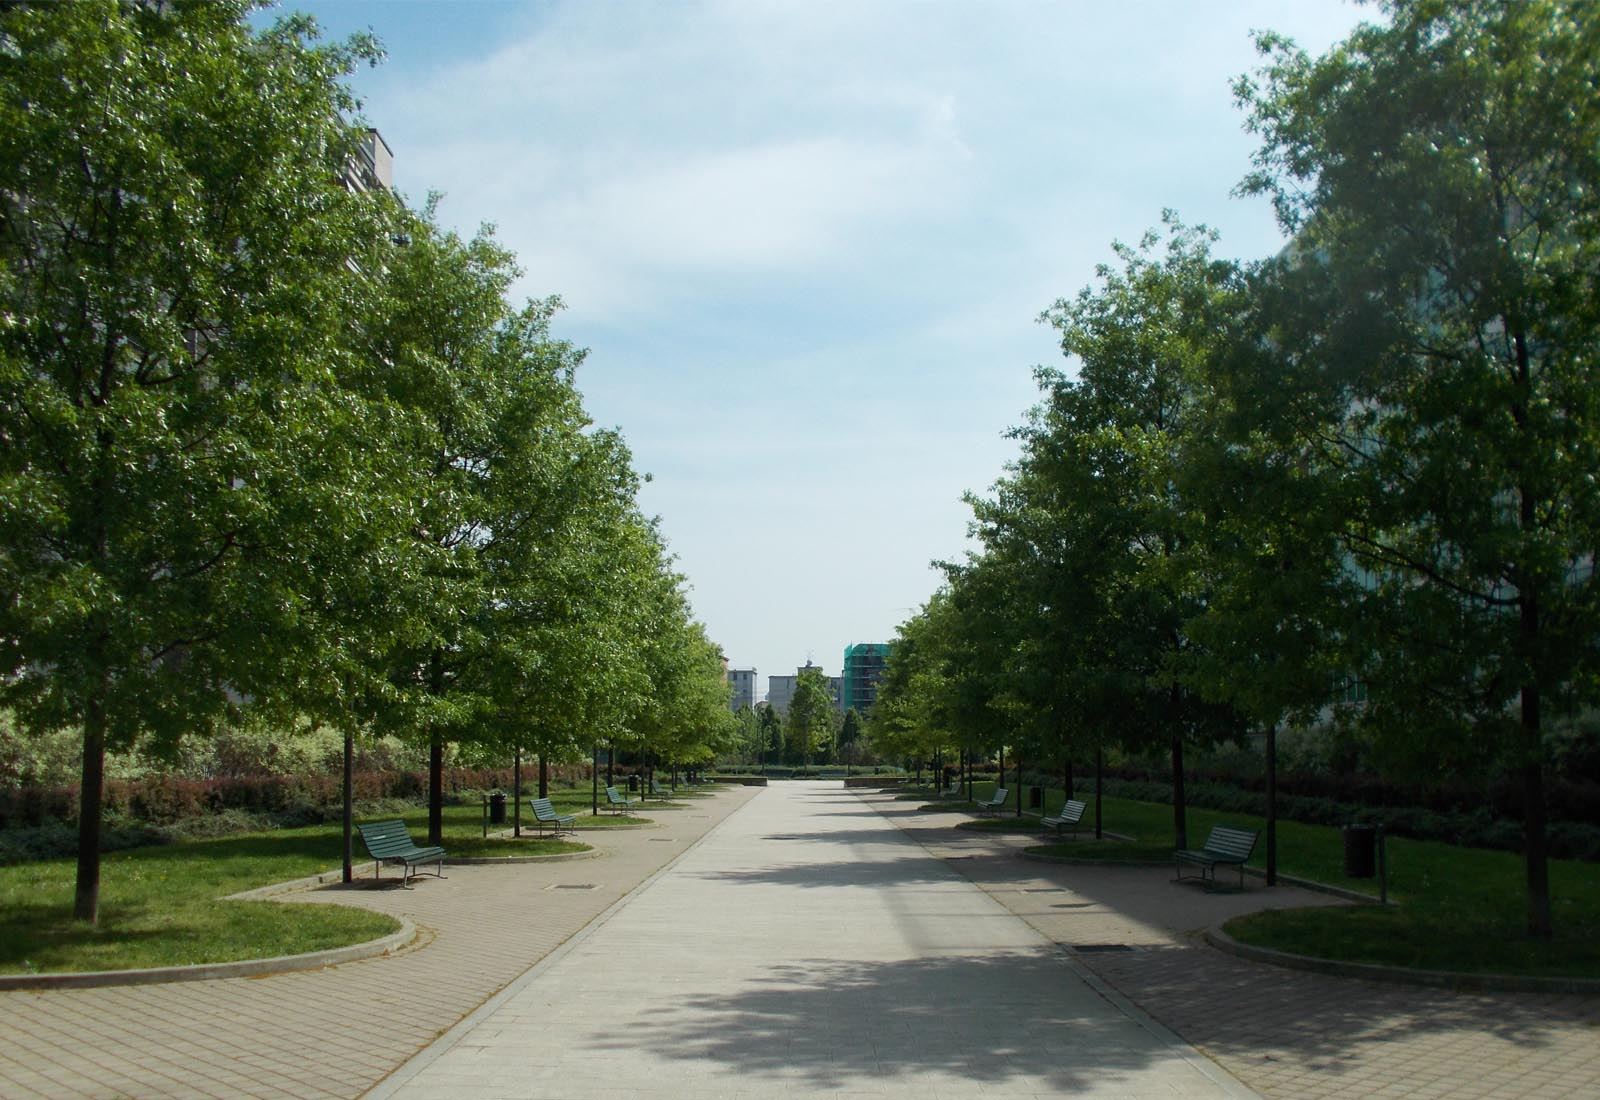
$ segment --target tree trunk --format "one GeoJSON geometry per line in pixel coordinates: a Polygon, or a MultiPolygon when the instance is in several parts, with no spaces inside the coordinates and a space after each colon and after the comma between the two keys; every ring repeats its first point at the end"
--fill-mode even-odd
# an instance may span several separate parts
{"type": "Polygon", "coordinates": [[[1173,811],[1175,847],[1179,849],[1188,849],[1186,822],[1186,800],[1184,786],[1184,753],[1183,736],[1180,725],[1173,734],[1171,744],[1171,764],[1173,780],[1173,811]]]}
{"type": "Polygon", "coordinates": [[[342,881],[349,884],[354,880],[353,865],[353,732],[347,728],[344,734],[342,780],[342,881]]]}
{"type": "Polygon", "coordinates": [[[1018,819],[1022,816],[1023,810],[1023,775],[1022,762],[1019,753],[1015,761],[1016,776],[1017,804],[1015,815],[1018,819]]]}
{"type": "Polygon", "coordinates": [[[1267,726],[1266,736],[1266,884],[1271,887],[1277,883],[1277,852],[1276,723],[1267,726]]]}
{"type": "Polygon", "coordinates": [[[548,764],[546,756],[541,753],[538,758],[538,775],[539,793],[538,798],[549,798],[548,775],[548,764]]]}
{"type": "Polygon", "coordinates": [[[428,844],[432,846],[442,846],[443,750],[443,742],[439,735],[435,734],[430,741],[429,776],[428,834],[428,844]]]}
{"type": "MultiPolygon", "coordinates": [[[[440,734],[435,730],[430,737],[428,820],[428,844],[432,846],[442,846],[443,744],[440,734]]],[[[435,649],[429,657],[429,693],[436,697],[444,695],[445,683],[443,654],[435,649]]]]}
{"type": "Polygon", "coordinates": [[[84,735],[81,774],[77,871],[73,916],[92,925],[97,924],[100,875],[100,832],[102,816],[108,680],[103,676],[89,697],[85,710],[84,735]]]}
{"type": "Polygon", "coordinates": [[[513,810],[513,836],[520,838],[521,833],[520,807],[521,803],[522,760],[519,748],[514,753],[512,806],[513,810]]]}
{"type": "MultiPolygon", "coordinates": [[[[1553,920],[1549,890],[1547,825],[1543,775],[1544,749],[1542,735],[1541,696],[1541,610],[1537,579],[1519,567],[1515,579],[1520,596],[1520,637],[1522,656],[1533,665],[1528,681],[1522,686],[1520,719],[1527,895],[1527,932],[1532,938],[1547,939],[1553,937],[1553,920]]],[[[1532,370],[1527,334],[1520,326],[1515,326],[1518,398],[1512,414],[1520,432],[1528,432],[1528,411],[1532,398],[1532,370]]],[[[1536,536],[1539,529],[1538,502],[1549,495],[1527,481],[1528,470],[1523,467],[1517,488],[1520,530],[1525,538],[1536,536]]]]}
{"type": "Polygon", "coordinates": [[[1543,772],[1543,752],[1539,689],[1533,685],[1523,687],[1521,702],[1521,723],[1523,739],[1523,785],[1526,875],[1527,889],[1527,932],[1532,937],[1545,940],[1553,937],[1553,918],[1549,890],[1547,830],[1543,772]]]}
{"type": "Polygon", "coordinates": [[[1102,792],[1103,788],[1103,746],[1097,742],[1095,752],[1095,835],[1097,840],[1103,839],[1103,816],[1102,812],[1103,802],[1102,792]]]}
{"type": "Polygon", "coordinates": [[[1064,763],[1063,768],[1063,780],[1064,800],[1072,800],[1074,792],[1074,779],[1072,762],[1069,757],[1064,763]]]}

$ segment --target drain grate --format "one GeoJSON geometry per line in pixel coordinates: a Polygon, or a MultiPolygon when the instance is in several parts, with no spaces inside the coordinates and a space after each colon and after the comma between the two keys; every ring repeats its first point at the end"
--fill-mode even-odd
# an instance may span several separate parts
{"type": "Polygon", "coordinates": [[[553,889],[558,890],[591,890],[598,889],[599,884],[555,884],[547,885],[544,889],[549,890],[553,889]]]}
{"type": "Polygon", "coordinates": [[[1123,944],[1085,944],[1083,945],[1074,945],[1071,949],[1078,953],[1096,953],[1131,952],[1135,950],[1134,946],[1123,944]]]}
{"type": "Polygon", "coordinates": [[[669,843],[674,842],[674,838],[651,837],[653,838],[649,838],[650,842],[669,843]]]}

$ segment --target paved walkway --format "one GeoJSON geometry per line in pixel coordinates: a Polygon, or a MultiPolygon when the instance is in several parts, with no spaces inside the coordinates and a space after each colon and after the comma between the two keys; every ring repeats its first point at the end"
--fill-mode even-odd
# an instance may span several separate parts
{"type": "Polygon", "coordinates": [[[1600,1097],[1600,996],[1463,993],[1312,974],[1234,958],[1199,942],[1197,932],[1233,914],[1261,908],[1331,903],[1333,898],[1288,888],[1209,894],[1170,883],[1171,870],[1048,864],[1018,858],[1017,852],[1037,839],[954,829],[964,813],[919,813],[917,805],[874,794],[865,799],[1018,916],[1061,944],[1086,946],[1079,959],[1101,978],[1263,1096],[1279,1100],[1589,1100],[1600,1097]]]}
{"type": "Polygon", "coordinates": [[[322,889],[300,899],[371,906],[410,916],[424,935],[400,955],[309,972],[158,986],[0,993],[0,1096],[8,1100],[427,1097],[668,1095],[889,1094],[914,1087],[927,1096],[1134,1095],[1258,1095],[1279,1100],[1600,1097],[1600,996],[1456,994],[1294,972],[1232,958],[1196,943],[1193,932],[1236,910],[1329,901],[1291,889],[1214,895],[1171,885],[1167,870],[1048,865],[1017,858],[1029,838],[953,829],[962,814],[917,812],[915,804],[823,785],[779,784],[765,790],[736,788],[658,815],[660,829],[586,834],[602,855],[575,862],[451,868],[445,881],[423,877],[413,891],[322,889]],[[356,1025],[381,1015],[389,1039],[374,1043],[356,1025]]]}
{"type": "Polygon", "coordinates": [[[581,832],[578,838],[597,847],[598,858],[501,866],[447,866],[445,880],[421,875],[412,890],[332,887],[289,896],[297,901],[361,905],[410,917],[422,932],[416,945],[400,954],[313,971],[162,985],[0,993],[0,1096],[7,1100],[235,1100],[353,1100],[575,933],[760,791],[756,788],[726,788],[712,798],[688,801],[682,809],[650,811],[659,828],[581,832]]]}
{"type": "Polygon", "coordinates": [[[1241,1098],[1255,1095],[1107,990],[1052,943],[837,784],[787,783],[768,789],[600,924],[527,975],[370,1094],[377,1100],[470,1100],[637,1097],[970,1097],[1241,1098]]]}

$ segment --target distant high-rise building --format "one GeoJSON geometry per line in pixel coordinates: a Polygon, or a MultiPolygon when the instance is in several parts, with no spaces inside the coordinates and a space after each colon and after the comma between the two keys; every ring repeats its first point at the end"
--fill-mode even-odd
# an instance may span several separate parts
{"type": "Polygon", "coordinates": [[[878,684],[883,674],[892,649],[892,643],[858,643],[845,648],[840,690],[838,698],[841,710],[855,709],[860,715],[867,715],[876,701],[878,684]]]}
{"type": "MultiPolygon", "coordinates": [[[[797,668],[797,674],[792,676],[768,676],[769,685],[766,702],[780,715],[787,715],[794,692],[798,674],[808,668],[818,668],[809,659],[806,665],[797,668]]],[[[837,710],[840,703],[841,681],[839,677],[825,677],[830,698],[837,710]]]]}
{"type": "Polygon", "coordinates": [[[796,675],[769,676],[766,702],[778,715],[786,715],[795,690],[796,675]]]}
{"type": "Polygon", "coordinates": [[[729,705],[732,710],[737,711],[742,707],[753,708],[756,700],[756,669],[729,668],[727,672],[727,679],[732,689],[729,705]]]}

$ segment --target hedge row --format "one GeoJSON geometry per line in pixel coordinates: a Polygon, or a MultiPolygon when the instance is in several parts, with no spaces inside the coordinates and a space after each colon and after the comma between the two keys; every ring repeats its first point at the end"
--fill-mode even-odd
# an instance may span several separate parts
{"type": "MultiPolygon", "coordinates": [[[[1446,813],[1419,807],[1373,806],[1280,792],[1277,801],[1279,817],[1303,823],[1339,826],[1353,823],[1382,825],[1389,834],[1474,847],[1513,851],[1522,850],[1523,831],[1520,822],[1492,817],[1486,808],[1472,813],[1446,813]]],[[[1232,785],[1186,778],[1185,795],[1190,806],[1242,814],[1263,815],[1264,793],[1232,785]]],[[[1547,830],[1552,857],[1600,862],[1600,827],[1582,822],[1552,821],[1547,830]]],[[[1102,783],[1107,796],[1170,804],[1173,796],[1172,783],[1153,780],[1133,780],[1107,776],[1102,783]]],[[[1085,777],[1084,786],[1092,784],[1092,777],[1085,777]]]]}
{"type": "MultiPolygon", "coordinates": [[[[1423,810],[1450,815],[1476,815],[1484,810],[1494,819],[1520,821],[1523,817],[1523,793],[1519,780],[1508,776],[1489,783],[1460,782],[1436,777],[1427,783],[1405,782],[1369,775],[1317,770],[1280,771],[1277,782],[1280,797],[1299,797],[1374,807],[1423,810]]],[[[1551,776],[1544,785],[1549,819],[1600,826],[1600,783],[1551,776]]],[[[1265,795],[1265,770],[1255,761],[1247,769],[1201,760],[1189,763],[1185,770],[1186,789],[1190,782],[1211,783],[1240,788],[1265,795]]],[[[1169,782],[1171,769],[1163,762],[1131,762],[1107,768],[1106,775],[1132,781],[1169,782]]]]}
{"type": "MultiPolygon", "coordinates": [[[[204,780],[153,777],[134,781],[111,781],[106,784],[104,802],[106,816],[160,826],[232,810],[264,814],[283,814],[341,803],[342,777],[323,774],[303,776],[246,777],[204,780]]],[[[74,787],[0,789],[0,829],[30,827],[52,822],[76,822],[80,792],[74,787]]],[[[426,797],[429,775],[423,771],[356,773],[353,791],[358,802],[388,799],[414,801],[426,797]]],[[[513,769],[455,769],[444,772],[445,794],[512,787],[513,769]]],[[[580,769],[552,766],[551,781],[574,781],[580,769]]],[[[524,767],[523,787],[537,782],[536,770],[524,767]]]]}

